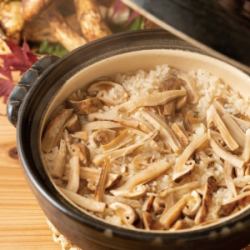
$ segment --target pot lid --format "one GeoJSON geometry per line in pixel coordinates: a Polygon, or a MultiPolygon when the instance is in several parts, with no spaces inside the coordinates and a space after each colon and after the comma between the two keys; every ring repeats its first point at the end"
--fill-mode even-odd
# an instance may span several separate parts
{"type": "Polygon", "coordinates": [[[249,72],[250,68],[250,0],[244,0],[184,0],[122,0],[128,5],[173,34],[195,46],[200,48],[213,55],[227,61],[244,70],[249,72]]]}

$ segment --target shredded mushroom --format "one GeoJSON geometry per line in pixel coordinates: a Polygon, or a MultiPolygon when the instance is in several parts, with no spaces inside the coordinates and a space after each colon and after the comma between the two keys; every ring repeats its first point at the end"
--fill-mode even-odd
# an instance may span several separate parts
{"type": "Polygon", "coordinates": [[[232,151],[236,150],[239,146],[232,136],[231,135],[228,130],[222,119],[220,117],[217,111],[214,106],[215,105],[211,105],[209,109],[207,111],[207,117],[208,127],[212,121],[213,122],[220,132],[223,139],[227,145],[232,151]]]}
{"type": "Polygon", "coordinates": [[[75,193],[78,191],[80,183],[80,171],[79,158],[77,156],[73,156],[70,160],[69,162],[70,168],[68,179],[68,182],[66,188],[68,190],[75,193]]]}
{"type": "Polygon", "coordinates": [[[120,216],[122,222],[126,225],[132,225],[134,222],[136,218],[136,214],[134,210],[130,206],[119,202],[116,202],[109,205],[110,208],[116,212],[118,216],[120,216]]]}
{"type": "Polygon", "coordinates": [[[142,107],[156,106],[165,104],[179,97],[185,96],[186,95],[186,91],[184,90],[168,90],[170,91],[158,92],[160,93],[150,94],[150,95],[137,98],[136,100],[130,101],[122,105],[121,109],[124,110],[124,109],[128,111],[129,112],[131,112],[136,109],[142,107]]]}
{"type": "Polygon", "coordinates": [[[245,161],[243,162],[248,162],[250,159],[250,130],[249,128],[246,132],[246,136],[245,141],[244,149],[242,153],[242,159],[245,161]]]}
{"type": "Polygon", "coordinates": [[[145,169],[131,177],[125,184],[118,189],[111,190],[111,193],[116,196],[125,196],[135,189],[135,187],[140,184],[144,184],[158,177],[167,171],[171,166],[171,162],[162,161],[158,161],[158,162],[153,163],[150,165],[145,169]]]}
{"type": "Polygon", "coordinates": [[[229,162],[234,166],[238,168],[243,168],[244,162],[243,160],[242,160],[238,157],[237,156],[230,153],[226,151],[219,145],[216,142],[212,137],[210,140],[210,144],[215,153],[220,157],[225,160],[229,162]]]}
{"type": "Polygon", "coordinates": [[[116,105],[124,102],[127,100],[128,96],[127,92],[125,90],[122,85],[119,84],[111,81],[99,81],[99,82],[91,84],[91,85],[88,89],[88,93],[91,95],[95,95],[96,93],[97,98],[101,100],[103,102],[108,105],[116,105]]]}
{"type": "Polygon", "coordinates": [[[189,194],[185,195],[177,202],[177,203],[164,213],[163,213],[159,219],[160,224],[162,224],[164,228],[170,228],[173,223],[179,218],[182,212],[182,211],[186,205],[190,196],[189,194]]]}
{"type": "Polygon", "coordinates": [[[194,167],[195,163],[194,161],[189,161],[188,163],[188,160],[193,153],[208,140],[208,134],[206,133],[201,136],[202,137],[196,138],[195,137],[191,143],[190,141],[190,143],[182,153],[177,160],[173,170],[173,180],[177,180],[191,171],[194,167]]]}
{"type": "Polygon", "coordinates": [[[240,194],[231,200],[221,206],[219,212],[218,210],[218,214],[221,218],[222,217],[226,216],[232,213],[235,208],[239,205],[243,205],[248,204],[250,203],[250,191],[240,194]]]}
{"type": "Polygon", "coordinates": [[[195,217],[195,224],[199,224],[204,221],[207,215],[212,198],[213,193],[217,190],[218,186],[216,179],[212,176],[208,177],[205,187],[203,195],[202,203],[200,208],[198,212],[195,217]]]}
{"type": "Polygon", "coordinates": [[[106,206],[105,203],[96,201],[93,199],[87,198],[75,193],[65,189],[61,189],[61,190],[66,196],[67,197],[75,203],[81,207],[87,210],[95,212],[104,212],[105,206],[106,206]]]}
{"type": "Polygon", "coordinates": [[[235,196],[237,196],[237,191],[235,187],[234,182],[232,177],[232,173],[233,169],[229,162],[225,161],[224,163],[224,167],[225,181],[228,188],[232,193],[235,196]]]}
{"type": "Polygon", "coordinates": [[[47,126],[46,131],[42,140],[42,148],[44,152],[48,152],[51,151],[52,148],[57,145],[57,144],[60,139],[60,137],[64,128],[64,126],[67,120],[68,120],[72,113],[72,110],[70,109],[64,109],[58,114],[57,114],[55,118],[51,120],[49,124],[47,126]]]}
{"type": "Polygon", "coordinates": [[[174,152],[178,152],[180,149],[180,144],[176,137],[171,130],[167,123],[165,122],[159,117],[151,112],[143,111],[141,111],[141,113],[146,120],[153,126],[160,131],[161,134],[165,139],[174,152]]]}
{"type": "Polygon", "coordinates": [[[207,224],[224,222],[224,217],[243,210],[250,202],[250,119],[247,108],[247,102],[241,96],[215,77],[207,80],[208,75],[200,71],[185,72],[165,65],[151,71],[139,71],[135,74],[119,74],[105,77],[101,79],[113,79],[95,81],[86,88],[79,89],[69,96],[55,111],[49,118],[42,137],[42,159],[51,178],[67,199],[83,211],[87,210],[91,214],[118,226],[124,226],[130,229],[134,229],[175,231],[185,229],[201,228],[207,224]]]}

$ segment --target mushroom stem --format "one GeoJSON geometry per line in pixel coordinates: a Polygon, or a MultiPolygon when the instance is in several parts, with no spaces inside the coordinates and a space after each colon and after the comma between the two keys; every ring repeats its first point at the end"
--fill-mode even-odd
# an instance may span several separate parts
{"type": "Polygon", "coordinates": [[[239,146],[238,144],[231,135],[228,130],[226,126],[221,118],[218,113],[214,106],[215,105],[211,105],[207,111],[207,120],[208,126],[213,122],[219,131],[223,139],[227,145],[232,151],[236,150],[239,146]]]}
{"type": "Polygon", "coordinates": [[[246,162],[248,162],[250,159],[250,129],[247,129],[246,133],[245,142],[245,143],[242,155],[242,159],[246,162]]]}
{"type": "Polygon", "coordinates": [[[169,229],[171,226],[180,216],[184,207],[185,207],[188,200],[190,196],[190,194],[186,194],[176,203],[169,209],[162,214],[159,219],[160,224],[162,224],[163,225],[165,229],[169,229]]]}
{"type": "Polygon", "coordinates": [[[183,90],[172,90],[161,92],[159,92],[140,97],[137,99],[133,101],[129,101],[122,105],[120,109],[121,110],[126,110],[129,112],[131,112],[136,109],[140,107],[147,107],[154,106],[163,105],[179,97],[185,96],[186,94],[186,90],[182,89],[183,90]]]}
{"type": "Polygon", "coordinates": [[[188,141],[189,143],[188,138],[184,132],[181,128],[177,123],[173,123],[171,126],[171,128],[174,132],[176,136],[177,136],[179,140],[182,145],[183,146],[185,147],[188,143],[188,141]]]}
{"type": "Polygon", "coordinates": [[[229,162],[225,161],[224,164],[224,169],[225,181],[228,188],[232,193],[235,196],[237,196],[237,190],[236,190],[232,176],[232,171],[233,169],[229,162]]]}
{"type": "Polygon", "coordinates": [[[47,153],[51,151],[52,148],[56,146],[59,140],[63,130],[66,122],[72,114],[72,110],[70,109],[63,109],[57,116],[48,123],[45,133],[42,140],[42,147],[43,151],[47,153]]]}
{"type": "Polygon", "coordinates": [[[108,159],[107,158],[102,169],[101,173],[97,186],[95,196],[96,200],[100,202],[101,201],[103,201],[103,197],[104,195],[105,189],[108,179],[109,172],[111,167],[111,165],[108,159]]]}
{"type": "Polygon", "coordinates": [[[209,206],[212,200],[213,193],[217,190],[218,187],[216,179],[212,176],[211,176],[209,177],[208,178],[205,187],[204,193],[203,196],[202,204],[198,212],[195,217],[195,224],[199,224],[203,222],[206,218],[207,214],[209,210],[209,206]]]}
{"type": "Polygon", "coordinates": [[[53,165],[51,171],[52,176],[55,177],[61,178],[63,176],[65,168],[66,151],[66,144],[64,140],[62,139],[61,139],[59,147],[58,153],[53,163],[53,165]]]}
{"type": "Polygon", "coordinates": [[[245,192],[241,194],[240,194],[231,200],[221,206],[218,212],[218,215],[222,217],[227,216],[232,213],[235,208],[239,205],[244,205],[241,203],[249,203],[250,201],[250,191],[246,192],[245,192]]]}
{"type": "Polygon", "coordinates": [[[201,184],[197,181],[192,181],[194,182],[187,183],[180,186],[172,187],[173,188],[168,188],[164,190],[163,189],[160,193],[160,197],[162,197],[162,198],[167,196],[168,194],[177,192],[186,191],[184,192],[189,192],[189,191],[199,187],[200,185],[201,184]]]}
{"type": "Polygon", "coordinates": [[[206,133],[201,136],[194,139],[193,140],[185,149],[182,153],[177,160],[175,165],[173,169],[173,180],[177,180],[178,179],[184,175],[191,171],[194,166],[192,165],[185,165],[188,160],[193,153],[206,142],[208,141],[208,134],[206,133]]]}
{"type": "Polygon", "coordinates": [[[230,114],[226,113],[222,116],[222,118],[233,137],[241,147],[244,147],[245,143],[245,135],[241,128],[237,123],[232,117],[230,114]]]}
{"type": "Polygon", "coordinates": [[[218,156],[226,161],[230,162],[232,165],[238,168],[243,168],[244,162],[244,161],[235,155],[232,154],[226,151],[217,144],[213,138],[210,139],[210,144],[213,150],[218,156]]]}
{"type": "Polygon", "coordinates": [[[161,135],[165,138],[166,142],[167,142],[174,152],[178,152],[180,149],[180,144],[176,137],[173,133],[171,129],[167,124],[166,122],[165,122],[159,117],[151,112],[143,111],[141,111],[141,113],[144,119],[145,119],[155,128],[159,130],[161,135]]]}
{"type": "Polygon", "coordinates": [[[157,178],[161,175],[165,173],[172,165],[172,163],[171,162],[167,162],[163,160],[162,160],[155,162],[150,165],[145,169],[139,172],[134,175],[122,186],[118,189],[114,190],[111,190],[111,193],[118,196],[121,194],[123,195],[124,192],[128,192],[133,191],[133,190],[136,186],[140,184],[144,184],[149,182],[157,178]]]}
{"type": "Polygon", "coordinates": [[[80,183],[80,169],[79,158],[77,156],[73,156],[70,160],[69,162],[70,168],[68,179],[68,183],[67,184],[66,189],[72,192],[76,192],[75,193],[78,191],[80,183]]]}
{"type": "Polygon", "coordinates": [[[84,197],[80,195],[65,189],[61,188],[60,189],[64,195],[68,198],[73,202],[83,208],[90,211],[95,212],[100,212],[100,213],[104,212],[106,205],[105,203],[96,201],[92,199],[84,197]]]}

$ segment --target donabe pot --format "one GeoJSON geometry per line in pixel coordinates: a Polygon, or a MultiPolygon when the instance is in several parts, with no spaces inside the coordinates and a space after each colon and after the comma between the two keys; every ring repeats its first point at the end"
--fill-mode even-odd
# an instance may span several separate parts
{"type": "Polygon", "coordinates": [[[66,238],[83,249],[99,250],[110,249],[124,250],[153,249],[239,249],[249,243],[250,221],[250,208],[222,223],[190,231],[178,232],[148,232],[140,230],[130,230],[112,225],[80,211],[60,195],[52,184],[43,166],[40,154],[40,143],[42,130],[50,113],[59,104],[73,91],[86,85],[97,78],[120,72],[126,72],[139,69],[148,69],[158,64],[168,64],[186,70],[202,68],[222,78],[225,82],[233,84],[232,87],[246,96],[250,95],[250,81],[248,76],[239,70],[221,61],[205,55],[182,42],[175,40],[163,31],[143,31],[114,35],[104,39],[94,42],[75,50],[62,59],[54,57],[46,57],[37,62],[25,73],[20,82],[13,91],[8,102],[8,115],[10,120],[17,128],[17,138],[18,152],[26,175],[32,189],[47,217],[66,238]]]}

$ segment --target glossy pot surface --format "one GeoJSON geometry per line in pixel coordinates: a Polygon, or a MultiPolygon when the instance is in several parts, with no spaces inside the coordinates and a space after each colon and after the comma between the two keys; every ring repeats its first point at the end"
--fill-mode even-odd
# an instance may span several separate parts
{"type": "Polygon", "coordinates": [[[26,72],[19,84],[14,90],[9,100],[8,107],[8,115],[11,122],[17,126],[17,134],[18,152],[29,183],[46,215],[56,228],[72,242],[83,249],[97,250],[110,249],[124,250],[129,249],[133,250],[142,249],[190,249],[210,249],[239,249],[249,243],[250,217],[249,209],[237,215],[222,223],[197,230],[171,233],[135,231],[113,226],[80,211],[62,196],[57,191],[51,183],[42,163],[40,155],[40,141],[43,127],[49,115],[57,105],[61,103],[74,90],[84,86],[99,77],[120,72],[127,72],[133,70],[150,68],[158,64],[167,64],[187,70],[203,68],[220,77],[228,83],[238,83],[231,86],[245,96],[249,96],[250,81],[247,75],[235,68],[218,60],[202,54],[200,51],[179,41],[175,40],[163,31],[143,31],[114,35],[75,50],[65,57],[61,59],[53,57],[45,57],[26,72]]]}

